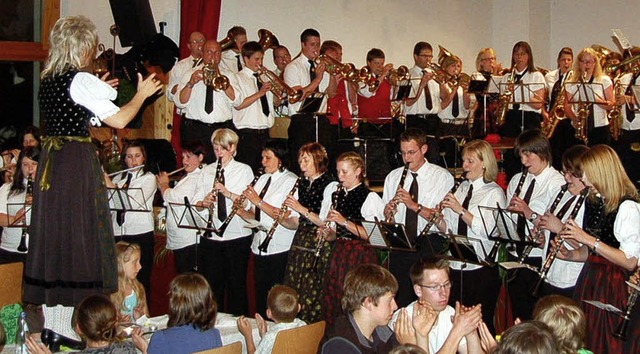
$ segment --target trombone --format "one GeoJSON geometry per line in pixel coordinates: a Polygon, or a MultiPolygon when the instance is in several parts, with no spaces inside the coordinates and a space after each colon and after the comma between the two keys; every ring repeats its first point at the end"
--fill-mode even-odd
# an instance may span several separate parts
{"type": "Polygon", "coordinates": [[[336,75],[338,74],[345,78],[346,80],[355,85],[358,85],[359,79],[359,74],[354,64],[350,63],[342,63],[335,59],[327,55],[321,54],[316,57],[315,62],[317,64],[324,64],[327,72],[332,75],[336,75]]]}

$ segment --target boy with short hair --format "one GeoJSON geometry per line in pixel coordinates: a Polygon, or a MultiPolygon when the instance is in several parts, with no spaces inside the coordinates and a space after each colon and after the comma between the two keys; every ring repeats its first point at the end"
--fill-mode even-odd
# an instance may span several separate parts
{"type": "Polygon", "coordinates": [[[307,324],[296,317],[301,309],[299,302],[299,295],[293,288],[283,285],[275,285],[269,292],[267,298],[267,308],[266,312],[269,319],[273,320],[276,323],[268,329],[265,321],[257,312],[255,316],[261,338],[257,347],[255,346],[253,338],[252,328],[247,318],[241,315],[237,322],[238,328],[245,339],[248,354],[266,354],[271,353],[278,332],[288,329],[297,328],[307,324]]]}

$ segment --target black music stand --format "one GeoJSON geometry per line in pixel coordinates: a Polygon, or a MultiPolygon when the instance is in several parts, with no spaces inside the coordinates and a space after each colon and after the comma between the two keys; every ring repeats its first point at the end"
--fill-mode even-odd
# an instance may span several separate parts
{"type": "Polygon", "coordinates": [[[298,114],[307,114],[313,116],[315,123],[315,142],[319,142],[319,136],[318,117],[320,114],[320,110],[325,94],[320,92],[313,92],[304,100],[298,110],[298,114]]]}
{"type": "Polygon", "coordinates": [[[151,211],[147,207],[145,201],[146,199],[142,188],[127,188],[125,189],[117,187],[115,188],[107,188],[108,198],[110,209],[112,211],[137,212],[147,212],[151,211]]]}
{"type": "Polygon", "coordinates": [[[212,234],[218,231],[215,225],[215,217],[212,226],[214,227],[207,227],[208,220],[206,215],[202,215],[202,212],[197,210],[195,206],[189,202],[188,197],[184,196],[185,203],[169,203],[169,208],[178,228],[189,229],[196,230],[195,237],[195,243],[196,247],[195,250],[194,271],[198,272],[198,253],[200,238],[203,234],[203,231],[210,231],[212,234]]]}
{"type": "Polygon", "coordinates": [[[369,221],[363,220],[362,224],[366,231],[368,236],[368,240],[371,246],[384,249],[391,251],[395,250],[416,252],[415,246],[409,239],[407,235],[403,224],[380,221],[376,217],[376,221],[369,221]]]}
{"type": "MultiPolygon", "coordinates": [[[[632,85],[632,93],[635,99],[635,102],[640,102],[640,85],[632,85]]],[[[640,105],[638,104],[634,104],[632,109],[635,113],[636,112],[640,111],[640,105]]]]}
{"type": "Polygon", "coordinates": [[[6,228],[28,228],[30,225],[29,221],[31,213],[32,205],[25,202],[21,203],[7,203],[7,224],[6,228]],[[16,217],[10,224],[9,220],[10,215],[16,217]]]}
{"type": "MultiPolygon", "coordinates": [[[[508,83],[500,82],[499,87],[501,96],[505,94],[510,89],[508,88],[513,87],[511,105],[515,104],[524,105],[522,104],[528,105],[532,103],[537,103],[540,101],[533,101],[533,97],[541,101],[545,101],[547,97],[540,96],[535,92],[546,87],[544,83],[524,83],[520,82],[512,83],[508,83]]],[[[520,132],[524,131],[524,110],[521,110],[521,123],[520,132]]]]}
{"type": "MultiPolygon", "coordinates": [[[[517,218],[513,218],[514,214],[503,208],[498,205],[495,207],[483,206],[479,206],[480,214],[484,227],[489,239],[495,242],[492,249],[484,260],[486,264],[496,264],[495,259],[499,248],[501,244],[505,244],[513,246],[519,246],[523,248],[527,246],[537,246],[536,242],[527,241],[527,234],[530,234],[529,226],[525,222],[526,231],[524,234],[517,232],[517,218]],[[487,220],[489,217],[494,221],[493,227],[489,228],[487,220]]],[[[530,266],[526,264],[522,264],[518,262],[500,262],[499,265],[508,270],[518,268],[529,268],[530,266]]]]}

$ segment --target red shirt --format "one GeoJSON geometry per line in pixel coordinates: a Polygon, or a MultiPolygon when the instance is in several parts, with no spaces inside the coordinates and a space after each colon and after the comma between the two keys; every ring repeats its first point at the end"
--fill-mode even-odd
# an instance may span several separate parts
{"type": "Polygon", "coordinates": [[[379,124],[391,123],[392,119],[381,120],[375,119],[383,117],[387,118],[391,116],[391,109],[390,100],[391,86],[386,79],[381,81],[380,85],[374,96],[368,98],[358,95],[359,115],[363,118],[367,118],[368,123],[379,124]]]}

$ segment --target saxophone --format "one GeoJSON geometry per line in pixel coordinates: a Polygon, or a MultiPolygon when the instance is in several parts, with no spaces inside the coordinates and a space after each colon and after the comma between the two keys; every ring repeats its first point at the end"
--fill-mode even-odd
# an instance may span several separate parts
{"type": "MultiPolygon", "coordinates": [[[[266,253],[269,245],[277,228],[282,220],[288,208],[285,204],[287,198],[285,198],[277,215],[271,227],[266,236],[265,240],[260,244],[258,248],[260,252],[266,253]]],[[[293,196],[296,192],[302,178],[298,177],[295,182],[294,185],[288,194],[288,196],[293,196]]]]}
{"type": "MultiPolygon", "coordinates": [[[[553,106],[550,110],[550,123],[542,125],[542,131],[544,135],[548,138],[552,137],[559,122],[560,121],[567,118],[565,113],[564,106],[566,101],[565,92],[566,86],[563,84],[557,96],[553,106]]],[[[566,75],[569,77],[573,74],[571,69],[566,75]]]]}
{"type": "Polygon", "coordinates": [[[622,127],[622,123],[621,106],[617,102],[617,98],[624,96],[624,90],[620,78],[616,78],[614,82],[614,95],[616,103],[611,111],[608,112],[609,127],[613,140],[617,141],[620,135],[622,127]]]}
{"type": "Polygon", "coordinates": [[[496,125],[500,126],[504,125],[509,106],[513,99],[513,92],[511,89],[512,84],[514,83],[515,75],[515,65],[511,67],[511,72],[507,79],[507,88],[504,93],[500,96],[499,101],[499,105],[498,114],[496,120],[496,125]]]}
{"type": "MultiPolygon", "coordinates": [[[[580,103],[578,111],[576,115],[575,138],[583,141],[586,145],[588,144],[587,127],[587,123],[589,115],[589,103],[580,103]]],[[[581,77],[581,82],[586,95],[586,88],[584,85],[587,74],[585,71],[581,77]]]]}

